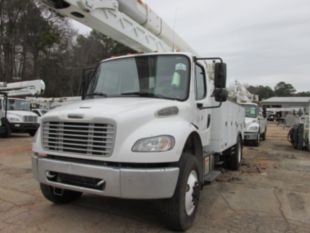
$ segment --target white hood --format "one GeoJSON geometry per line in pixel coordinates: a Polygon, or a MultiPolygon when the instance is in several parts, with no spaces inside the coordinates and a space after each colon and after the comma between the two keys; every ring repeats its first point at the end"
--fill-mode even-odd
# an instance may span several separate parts
{"type": "Polygon", "coordinates": [[[21,117],[26,116],[37,116],[36,114],[30,111],[26,111],[12,110],[8,110],[7,112],[7,116],[17,116],[21,117]]]}
{"type": "Polygon", "coordinates": [[[176,106],[180,103],[178,101],[168,100],[149,98],[136,98],[126,97],[124,98],[106,98],[87,100],[72,104],[60,107],[50,111],[42,117],[51,117],[55,116],[59,117],[64,118],[71,114],[79,114],[84,117],[96,117],[117,118],[122,118],[122,116],[126,115],[126,117],[133,115],[137,116],[150,114],[154,115],[157,111],[163,108],[172,106],[176,106]]]}
{"type": "Polygon", "coordinates": [[[245,119],[245,123],[246,127],[245,126],[246,131],[252,131],[254,130],[250,130],[250,127],[252,127],[256,126],[257,128],[257,130],[255,130],[256,132],[259,128],[259,124],[257,118],[250,118],[246,117],[245,119]]]}

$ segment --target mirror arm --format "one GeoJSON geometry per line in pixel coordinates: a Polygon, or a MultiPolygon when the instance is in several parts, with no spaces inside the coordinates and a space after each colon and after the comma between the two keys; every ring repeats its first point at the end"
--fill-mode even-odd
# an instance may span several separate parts
{"type": "Polygon", "coordinates": [[[221,107],[223,102],[220,102],[219,105],[213,106],[203,107],[203,104],[199,103],[197,103],[197,107],[201,110],[210,109],[220,108],[221,107]]]}

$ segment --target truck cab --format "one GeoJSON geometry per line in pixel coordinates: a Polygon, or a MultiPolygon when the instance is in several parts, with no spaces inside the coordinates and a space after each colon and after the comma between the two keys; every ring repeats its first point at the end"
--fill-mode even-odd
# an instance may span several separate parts
{"type": "Polygon", "coordinates": [[[39,181],[43,195],[49,200],[55,203],[66,203],[76,199],[84,193],[89,193],[111,197],[131,199],[162,199],[165,203],[165,214],[171,229],[186,230],[192,225],[198,205],[200,190],[205,182],[215,179],[218,174],[214,169],[216,164],[226,163],[231,169],[238,170],[242,156],[242,134],[244,118],[244,111],[241,106],[227,102],[226,83],[226,66],[223,62],[215,63],[214,80],[209,79],[206,63],[187,53],[152,53],[126,56],[108,59],[100,63],[94,74],[84,86],[83,101],[59,107],[46,113],[41,120],[41,126],[34,139],[32,162],[34,176],[39,181]]]}
{"type": "Polygon", "coordinates": [[[3,131],[2,129],[4,135],[8,136],[12,133],[27,133],[33,136],[38,128],[39,127],[38,118],[31,110],[30,103],[23,99],[6,97],[0,97],[0,117],[2,124],[3,131]],[[2,122],[7,122],[5,123],[2,122]]]}
{"type": "Polygon", "coordinates": [[[245,109],[245,123],[244,140],[247,142],[252,142],[255,146],[259,146],[261,138],[263,140],[267,139],[266,138],[267,126],[267,121],[264,115],[262,110],[259,108],[257,104],[253,103],[245,103],[247,104],[243,104],[243,105],[245,109]]]}

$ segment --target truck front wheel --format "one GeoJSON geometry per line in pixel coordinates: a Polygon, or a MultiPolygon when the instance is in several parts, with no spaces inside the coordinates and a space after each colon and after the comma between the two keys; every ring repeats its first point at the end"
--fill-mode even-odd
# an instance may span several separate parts
{"type": "Polygon", "coordinates": [[[165,201],[164,210],[166,217],[167,224],[170,229],[180,231],[184,231],[188,229],[193,223],[197,210],[199,201],[201,186],[200,176],[201,172],[199,168],[199,163],[196,157],[188,153],[184,153],[181,158],[180,165],[180,172],[178,181],[176,189],[174,194],[172,198],[165,201]]]}
{"type": "Polygon", "coordinates": [[[257,147],[260,145],[260,132],[258,132],[256,140],[253,142],[254,146],[257,147]]]}
{"type": "Polygon", "coordinates": [[[263,134],[261,135],[262,141],[265,141],[266,139],[267,128],[265,128],[265,130],[263,134]]]}
{"type": "Polygon", "coordinates": [[[41,191],[45,198],[50,201],[56,204],[64,204],[69,203],[73,201],[78,199],[83,194],[80,192],[72,191],[68,190],[55,188],[51,186],[43,184],[40,184],[41,191]]]}
{"type": "Polygon", "coordinates": [[[11,130],[10,125],[7,119],[6,118],[2,118],[2,120],[1,118],[2,124],[4,128],[4,132],[3,136],[6,137],[10,137],[11,135],[11,130]]]}
{"type": "Polygon", "coordinates": [[[36,132],[36,130],[32,130],[28,131],[28,132],[30,136],[34,136],[36,132]]]}

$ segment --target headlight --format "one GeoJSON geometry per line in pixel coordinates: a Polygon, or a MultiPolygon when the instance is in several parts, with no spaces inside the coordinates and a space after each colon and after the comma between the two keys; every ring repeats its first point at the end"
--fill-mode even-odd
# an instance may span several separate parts
{"type": "Polygon", "coordinates": [[[249,130],[254,131],[258,131],[258,126],[251,126],[250,125],[249,130]]]}
{"type": "Polygon", "coordinates": [[[173,137],[171,136],[163,135],[165,136],[160,136],[148,138],[141,139],[136,142],[132,148],[132,151],[135,152],[162,152],[171,150],[174,146],[175,145],[175,141],[173,137]]]}
{"type": "Polygon", "coordinates": [[[11,122],[21,122],[21,119],[16,117],[10,117],[7,119],[11,122]]]}

